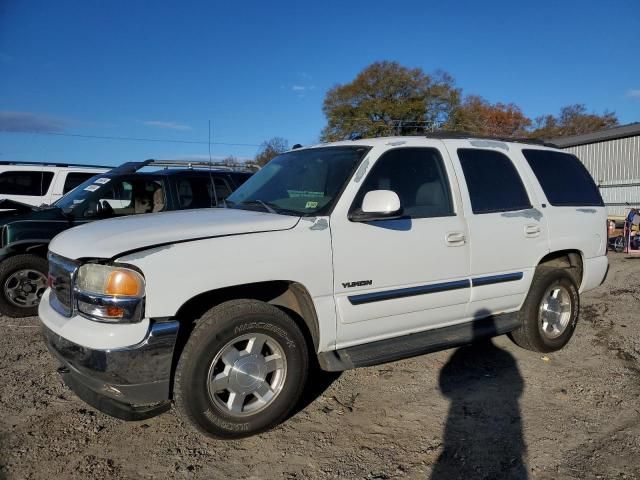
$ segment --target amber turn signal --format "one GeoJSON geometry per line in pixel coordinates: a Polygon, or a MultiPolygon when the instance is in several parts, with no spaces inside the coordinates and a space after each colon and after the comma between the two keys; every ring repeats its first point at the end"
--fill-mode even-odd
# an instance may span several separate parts
{"type": "Polygon", "coordinates": [[[108,295],[119,296],[139,296],[142,292],[142,287],[139,276],[132,271],[128,270],[114,270],[108,275],[104,293],[108,295]]]}

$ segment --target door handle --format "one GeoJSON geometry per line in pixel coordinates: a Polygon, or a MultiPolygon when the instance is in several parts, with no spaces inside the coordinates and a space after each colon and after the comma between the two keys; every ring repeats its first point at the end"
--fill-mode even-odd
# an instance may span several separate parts
{"type": "Polygon", "coordinates": [[[540,235],[541,231],[541,229],[539,225],[531,224],[533,225],[527,225],[525,228],[525,236],[530,237],[536,237],[540,235]]]}
{"type": "Polygon", "coordinates": [[[449,246],[460,246],[465,244],[465,237],[464,233],[460,232],[451,232],[453,233],[448,233],[446,236],[446,241],[449,246]]]}

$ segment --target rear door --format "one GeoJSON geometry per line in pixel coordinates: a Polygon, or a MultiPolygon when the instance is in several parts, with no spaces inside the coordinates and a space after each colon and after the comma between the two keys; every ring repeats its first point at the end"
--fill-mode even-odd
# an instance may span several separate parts
{"type": "Polygon", "coordinates": [[[518,309],[526,296],[533,274],[535,266],[543,255],[548,252],[547,224],[542,207],[535,194],[531,180],[526,174],[525,166],[511,145],[501,142],[482,142],[494,148],[478,148],[473,146],[473,141],[460,140],[447,142],[451,155],[457,159],[456,166],[461,182],[462,194],[470,233],[469,238],[471,254],[470,271],[472,287],[468,315],[478,317],[490,313],[494,314],[518,309]]]}

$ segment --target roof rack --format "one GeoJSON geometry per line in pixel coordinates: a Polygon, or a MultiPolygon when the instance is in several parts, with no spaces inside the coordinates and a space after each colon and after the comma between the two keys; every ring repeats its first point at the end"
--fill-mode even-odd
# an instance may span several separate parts
{"type": "Polygon", "coordinates": [[[18,165],[41,166],[70,167],[96,168],[111,169],[115,167],[113,165],[109,166],[102,165],[82,164],[68,163],[46,162],[24,161],[0,161],[0,165],[18,165]]]}
{"type": "Polygon", "coordinates": [[[467,132],[459,131],[449,131],[443,130],[441,131],[429,132],[424,134],[425,138],[444,139],[470,139],[493,140],[497,141],[521,143],[539,145],[558,148],[556,144],[537,139],[532,138],[492,136],[479,135],[467,132]]]}
{"type": "Polygon", "coordinates": [[[176,159],[148,159],[140,162],[127,162],[113,169],[112,172],[117,173],[133,173],[143,168],[152,166],[168,168],[172,167],[192,169],[196,168],[220,170],[240,172],[254,172],[261,168],[258,164],[246,163],[235,165],[229,165],[222,162],[212,162],[200,160],[176,159]]]}

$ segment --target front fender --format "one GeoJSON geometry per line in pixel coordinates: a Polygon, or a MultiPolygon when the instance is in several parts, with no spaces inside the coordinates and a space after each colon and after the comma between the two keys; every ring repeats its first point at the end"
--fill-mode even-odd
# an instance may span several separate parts
{"type": "Polygon", "coordinates": [[[333,296],[333,274],[330,232],[329,228],[312,229],[315,223],[304,221],[291,230],[257,233],[192,241],[168,245],[123,256],[116,261],[137,266],[144,273],[146,284],[146,317],[174,317],[184,303],[202,293],[234,286],[281,280],[299,283],[307,289],[317,312],[320,334],[319,351],[332,348],[335,343],[336,320],[333,296]]]}

